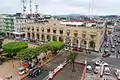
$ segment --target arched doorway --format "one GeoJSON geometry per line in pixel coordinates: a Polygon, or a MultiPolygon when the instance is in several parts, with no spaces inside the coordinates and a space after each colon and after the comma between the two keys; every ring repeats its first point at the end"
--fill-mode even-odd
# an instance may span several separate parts
{"type": "Polygon", "coordinates": [[[65,43],[66,47],[65,45],[66,50],[70,50],[71,44],[71,40],[68,36],[67,38],[66,36],[65,43]]]}
{"type": "Polygon", "coordinates": [[[30,39],[30,33],[26,34],[28,35],[27,38],[30,39]]]}
{"type": "Polygon", "coordinates": [[[37,34],[37,38],[39,41],[40,37],[39,34],[37,34]]]}
{"type": "Polygon", "coordinates": [[[78,49],[78,41],[79,40],[75,39],[73,41],[73,50],[77,51],[78,49]]]}
{"type": "Polygon", "coordinates": [[[55,36],[53,36],[53,41],[57,41],[57,37],[55,36]]]}
{"type": "Polygon", "coordinates": [[[63,37],[59,37],[59,41],[62,42],[63,42],[63,37]]]}
{"type": "Polygon", "coordinates": [[[47,41],[50,41],[51,40],[51,36],[49,35],[47,35],[47,41]]]}
{"type": "Polygon", "coordinates": [[[90,41],[89,44],[89,48],[93,50],[95,50],[95,42],[94,41],[90,41]]]}
{"type": "Polygon", "coordinates": [[[35,35],[36,34],[32,33],[32,39],[35,39],[35,35]]]}
{"type": "Polygon", "coordinates": [[[80,48],[85,49],[86,49],[86,44],[88,43],[84,40],[81,40],[80,43],[80,48]]]}

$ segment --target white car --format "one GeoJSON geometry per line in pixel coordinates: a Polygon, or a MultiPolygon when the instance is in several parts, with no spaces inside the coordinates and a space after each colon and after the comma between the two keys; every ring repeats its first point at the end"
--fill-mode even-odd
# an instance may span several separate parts
{"type": "Polygon", "coordinates": [[[94,63],[98,66],[99,66],[103,64],[104,66],[108,66],[108,63],[107,63],[103,61],[101,61],[99,60],[94,63]]]}
{"type": "Polygon", "coordinates": [[[116,75],[118,80],[120,80],[120,70],[116,69],[115,70],[115,75],[116,75]]]}
{"type": "Polygon", "coordinates": [[[92,68],[89,64],[87,67],[87,70],[92,70],[92,68]]]}
{"type": "Polygon", "coordinates": [[[109,75],[110,75],[110,68],[109,67],[105,67],[104,70],[104,74],[109,75]]]}
{"type": "Polygon", "coordinates": [[[96,66],[94,70],[95,75],[96,74],[100,73],[100,69],[101,70],[100,66],[96,66]]]}
{"type": "Polygon", "coordinates": [[[99,60],[94,63],[99,66],[101,63],[101,61],[99,60]]]}

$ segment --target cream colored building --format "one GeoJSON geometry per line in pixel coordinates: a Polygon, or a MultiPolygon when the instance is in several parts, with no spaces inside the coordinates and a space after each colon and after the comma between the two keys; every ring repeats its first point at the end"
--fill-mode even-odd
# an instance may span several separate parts
{"type": "MultiPolygon", "coordinates": [[[[48,21],[50,22],[42,23],[38,23],[28,24],[26,25],[25,34],[25,38],[37,40],[42,41],[52,41],[50,40],[59,41],[63,41],[65,43],[70,43],[71,46],[79,48],[91,49],[97,51],[99,51],[99,49],[101,45],[104,35],[104,30],[105,32],[104,28],[88,27],[81,26],[79,25],[80,26],[71,25],[73,26],[69,25],[62,24],[58,21],[48,21]]],[[[111,31],[111,30],[112,29],[108,30],[111,31]]]]}

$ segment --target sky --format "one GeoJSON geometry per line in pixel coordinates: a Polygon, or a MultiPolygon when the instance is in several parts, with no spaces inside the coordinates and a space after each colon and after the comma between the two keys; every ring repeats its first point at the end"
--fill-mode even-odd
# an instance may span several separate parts
{"type": "MultiPolygon", "coordinates": [[[[91,15],[120,15],[120,0],[32,0],[32,8],[34,13],[35,11],[35,7],[34,5],[38,4],[39,6],[39,13],[46,14],[57,15],[72,14],[76,14],[91,15]]],[[[21,0],[1,0],[0,9],[0,13],[13,13],[22,12],[22,5],[21,0]]],[[[29,0],[26,0],[25,6],[26,5],[27,7],[27,13],[29,13],[29,0]]]]}

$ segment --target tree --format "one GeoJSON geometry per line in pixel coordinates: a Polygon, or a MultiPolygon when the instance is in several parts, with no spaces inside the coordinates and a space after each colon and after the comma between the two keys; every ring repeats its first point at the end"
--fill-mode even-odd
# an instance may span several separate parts
{"type": "Polygon", "coordinates": [[[78,54],[79,53],[71,52],[70,53],[67,58],[67,61],[72,64],[72,70],[74,73],[75,69],[75,60],[78,54]]]}
{"type": "Polygon", "coordinates": [[[28,48],[28,44],[25,42],[10,42],[10,43],[3,45],[3,49],[6,54],[7,55],[11,56],[12,55],[16,55],[16,53],[23,49],[28,48]]]}
{"type": "Polygon", "coordinates": [[[50,42],[46,45],[50,48],[47,48],[54,54],[56,54],[58,50],[60,50],[64,48],[65,46],[66,45],[62,42],[52,41],[50,42]]]}
{"type": "Polygon", "coordinates": [[[14,68],[13,59],[16,55],[16,53],[23,49],[27,48],[28,46],[29,45],[25,42],[10,42],[10,43],[3,45],[3,50],[7,57],[8,57],[12,59],[13,68],[14,68]]]}
{"type": "Polygon", "coordinates": [[[27,59],[29,60],[33,58],[34,57],[38,56],[39,54],[37,50],[35,49],[37,48],[28,48],[24,49],[17,53],[17,58],[24,60],[27,59]]]}

